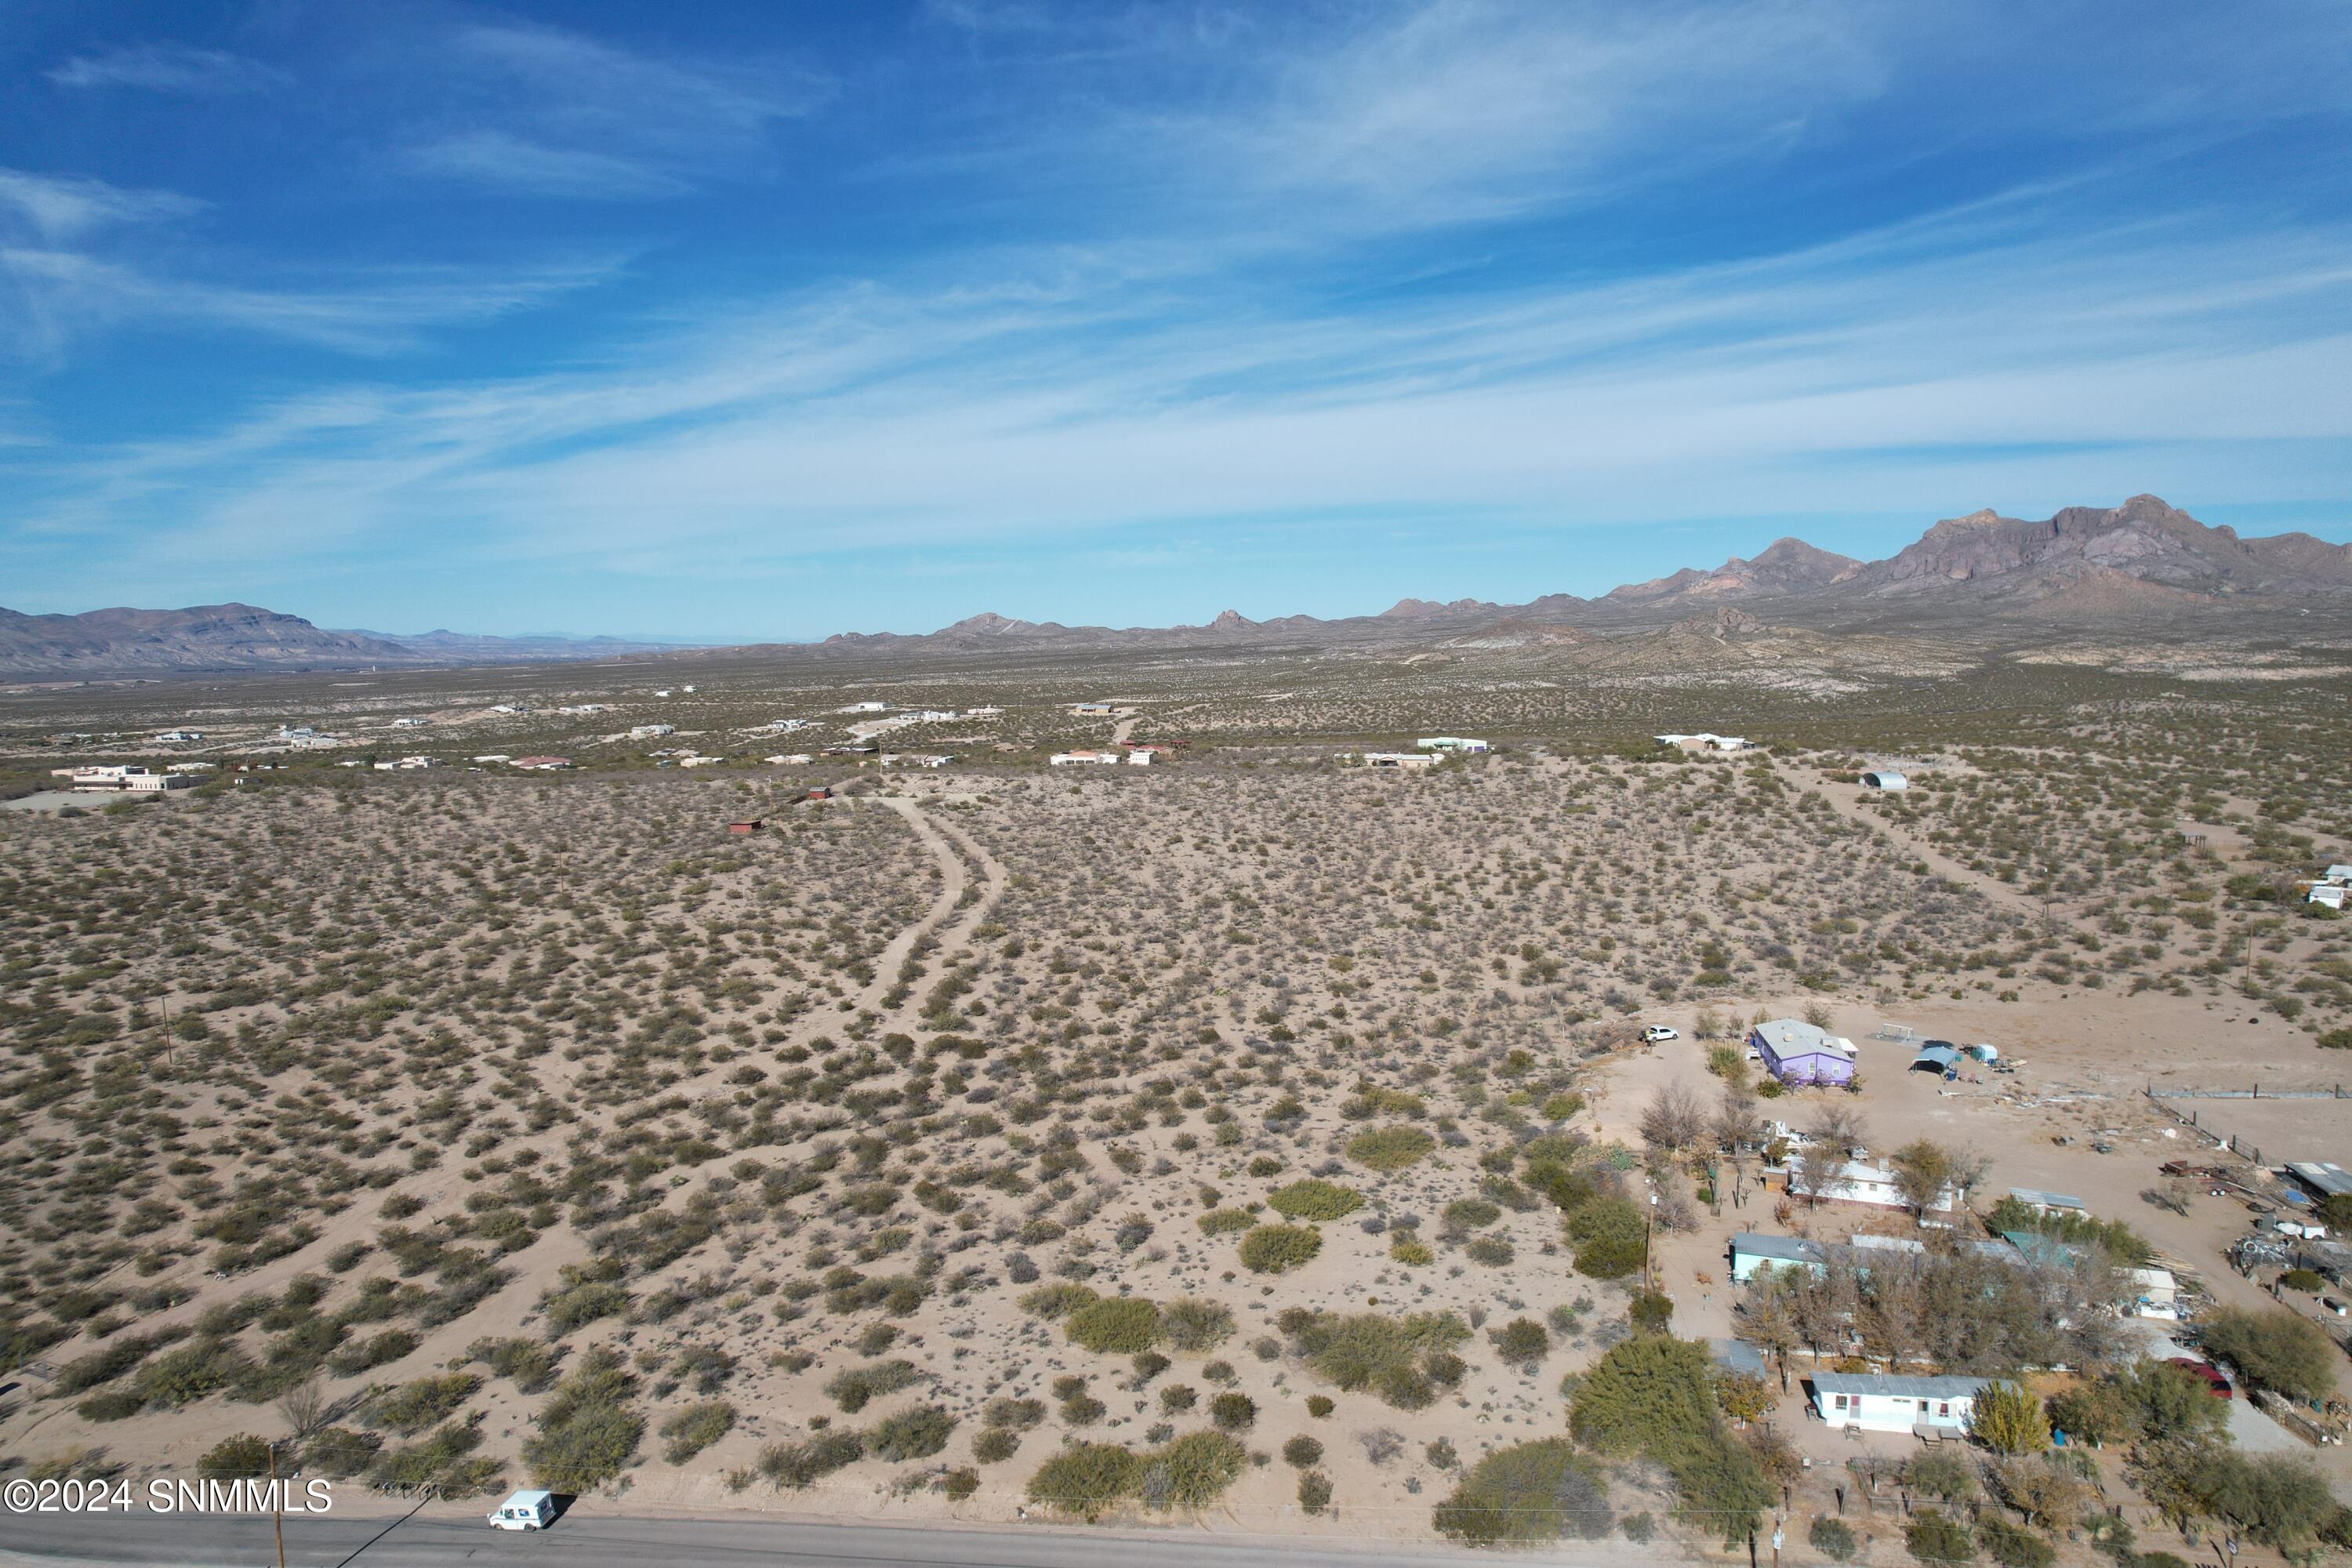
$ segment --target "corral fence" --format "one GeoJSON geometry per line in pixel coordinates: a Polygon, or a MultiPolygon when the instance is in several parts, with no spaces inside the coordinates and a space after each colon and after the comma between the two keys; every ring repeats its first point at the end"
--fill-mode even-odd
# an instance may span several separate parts
{"type": "Polygon", "coordinates": [[[2217,1148],[2225,1149],[2262,1167],[2270,1164],[2260,1149],[2234,1134],[2224,1133],[2204,1126],[2199,1110],[2180,1109],[2165,1102],[2176,1100],[2210,1100],[2244,1102],[2265,1100],[2304,1100],[2352,1099],[2343,1086],[2284,1088],[2256,1083],[2242,1089],[2158,1089],[2149,1084],[2144,1091],[2146,1098],[2177,1121],[2210,1141],[2217,1148]]]}

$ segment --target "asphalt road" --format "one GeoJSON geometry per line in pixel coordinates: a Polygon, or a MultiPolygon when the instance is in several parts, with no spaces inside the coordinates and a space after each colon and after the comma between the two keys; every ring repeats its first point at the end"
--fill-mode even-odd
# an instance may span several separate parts
{"type": "MultiPolygon", "coordinates": [[[[1232,1538],[1177,1531],[1158,1538],[1044,1524],[1014,1531],[796,1523],[754,1520],[635,1520],[574,1516],[539,1534],[499,1533],[475,1521],[417,1517],[288,1519],[285,1558],[289,1568],[436,1568],[453,1563],[560,1565],[563,1568],[665,1568],[670,1564],[761,1564],[784,1568],[1308,1568],[1336,1563],[1355,1568],[1449,1568],[1499,1558],[1434,1548],[1365,1548],[1318,1539],[1232,1538]]],[[[0,1564],[70,1568],[74,1565],[136,1563],[159,1568],[269,1568],[277,1560],[268,1517],[0,1515],[0,1564]]],[[[1607,1562],[1614,1554],[1605,1548],[1544,1552],[1545,1562],[1607,1562]]]]}

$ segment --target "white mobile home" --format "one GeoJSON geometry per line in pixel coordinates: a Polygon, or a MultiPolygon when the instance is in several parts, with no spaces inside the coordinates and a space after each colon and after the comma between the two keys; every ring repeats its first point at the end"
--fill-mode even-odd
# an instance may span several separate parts
{"type": "Polygon", "coordinates": [[[1835,1426],[1853,1426],[1867,1431],[1958,1436],[1966,1430],[1976,1397],[1988,1386],[1988,1379],[1959,1376],[1916,1376],[1817,1373],[1811,1375],[1812,1403],[1821,1418],[1835,1426]]]}
{"type": "Polygon", "coordinates": [[[1825,1271],[1823,1248],[1810,1239],[1748,1233],[1734,1235],[1729,1245],[1729,1268],[1732,1279],[1743,1283],[1767,1269],[1804,1269],[1817,1276],[1825,1271]]]}

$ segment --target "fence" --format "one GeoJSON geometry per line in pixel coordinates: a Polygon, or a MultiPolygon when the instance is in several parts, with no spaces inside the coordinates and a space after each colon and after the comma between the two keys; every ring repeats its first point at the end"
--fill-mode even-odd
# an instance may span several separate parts
{"type": "Polygon", "coordinates": [[[2169,1100],[2194,1099],[2229,1100],[2244,1102],[2261,1100],[2331,1100],[2352,1099],[2340,1085],[2320,1089],[2265,1089],[2258,1084],[2244,1090],[2208,1089],[2156,1089],[2151,1084],[2144,1091],[2146,1098],[2184,1125],[2210,1142],[2218,1149],[2224,1149],[2263,1167],[2270,1165],[2261,1150],[2234,1134],[2226,1134],[2202,1126],[2200,1113],[2194,1110],[2184,1111],[2164,1102],[2169,1100]]]}

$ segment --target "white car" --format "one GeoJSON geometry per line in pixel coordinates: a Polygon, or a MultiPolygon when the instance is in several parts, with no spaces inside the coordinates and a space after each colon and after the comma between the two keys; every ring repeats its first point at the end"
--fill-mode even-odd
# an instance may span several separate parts
{"type": "Polygon", "coordinates": [[[1665,1026],[1650,1026],[1643,1030],[1643,1038],[1645,1043],[1657,1043],[1680,1039],[1679,1032],[1673,1027],[1665,1026]]]}

